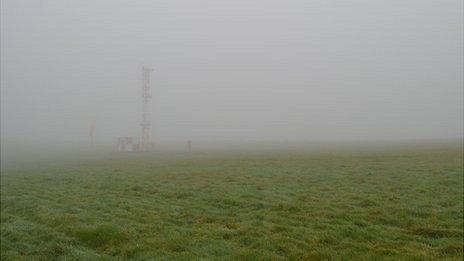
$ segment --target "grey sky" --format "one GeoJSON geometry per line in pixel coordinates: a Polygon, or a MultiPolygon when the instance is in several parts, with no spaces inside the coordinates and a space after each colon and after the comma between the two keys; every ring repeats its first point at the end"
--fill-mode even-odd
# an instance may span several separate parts
{"type": "Polygon", "coordinates": [[[457,138],[463,136],[463,0],[315,1],[251,1],[189,0],[149,1],[43,1],[2,0],[1,5],[1,127],[3,140],[37,141],[87,140],[90,122],[96,120],[98,139],[111,140],[118,136],[139,135],[141,66],[148,65],[155,68],[152,78],[152,137],[161,140],[282,140],[399,139],[422,138],[457,138]]]}

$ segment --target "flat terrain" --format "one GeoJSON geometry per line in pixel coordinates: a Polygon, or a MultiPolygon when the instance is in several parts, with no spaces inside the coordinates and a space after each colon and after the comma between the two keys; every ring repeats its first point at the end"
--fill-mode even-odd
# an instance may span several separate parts
{"type": "Polygon", "coordinates": [[[404,149],[366,152],[310,152],[300,151],[249,153],[203,153],[169,155],[160,153],[136,154],[120,154],[61,161],[6,165],[1,176],[1,260],[26,259],[65,259],[69,260],[120,259],[196,259],[200,258],[253,260],[260,259],[425,259],[443,258],[461,260],[463,255],[463,161],[461,148],[429,148],[425,149],[404,149]]]}

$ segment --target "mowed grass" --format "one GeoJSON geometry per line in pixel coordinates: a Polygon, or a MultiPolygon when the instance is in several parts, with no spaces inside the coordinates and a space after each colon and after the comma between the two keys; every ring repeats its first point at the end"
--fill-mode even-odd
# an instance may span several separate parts
{"type": "Polygon", "coordinates": [[[463,255],[463,161],[461,148],[439,149],[426,149],[347,153],[285,152],[212,155],[205,153],[168,156],[161,154],[114,154],[96,159],[88,159],[21,166],[6,166],[1,178],[1,260],[26,259],[41,260],[58,259],[77,260],[114,259],[201,259],[267,260],[292,259],[320,260],[329,259],[434,259],[443,258],[461,260],[463,255]]]}

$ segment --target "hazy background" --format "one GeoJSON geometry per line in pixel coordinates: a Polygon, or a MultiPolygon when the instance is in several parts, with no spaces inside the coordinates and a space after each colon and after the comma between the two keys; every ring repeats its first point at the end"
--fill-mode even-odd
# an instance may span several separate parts
{"type": "Polygon", "coordinates": [[[463,0],[317,1],[222,0],[116,1],[39,1],[1,0],[1,142],[42,143],[88,142],[89,126],[92,121],[96,121],[96,138],[100,141],[114,141],[119,136],[139,136],[141,115],[141,66],[146,65],[156,68],[152,78],[152,136],[154,140],[335,140],[448,139],[463,138],[463,0]]]}

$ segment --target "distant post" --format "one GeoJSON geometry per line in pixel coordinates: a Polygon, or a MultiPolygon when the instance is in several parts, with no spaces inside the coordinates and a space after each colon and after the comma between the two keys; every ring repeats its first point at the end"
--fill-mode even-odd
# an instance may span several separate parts
{"type": "Polygon", "coordinates": [[[95,125],[95,121],[92,121],[90,125],[89,134],[90,139],[91,143],[92,148],[94,145],[94,141],[95,125]]]}

